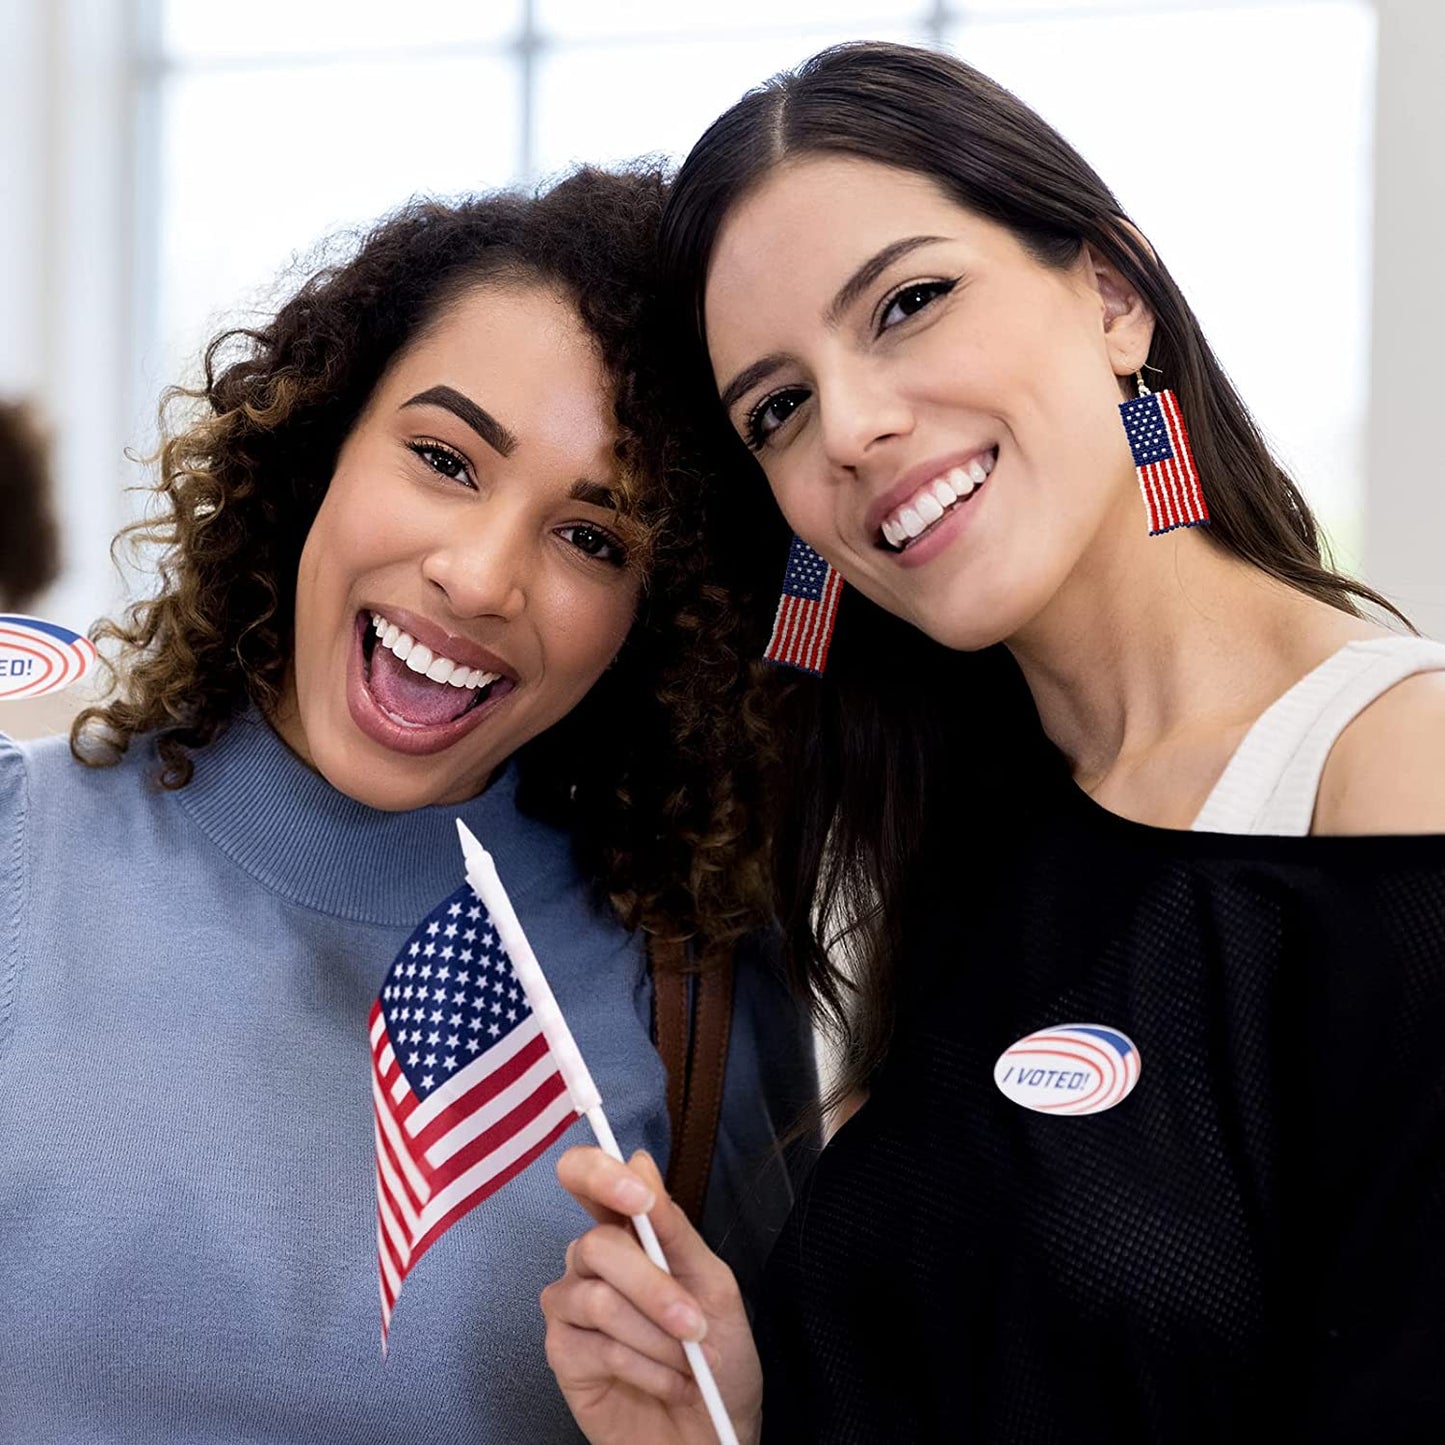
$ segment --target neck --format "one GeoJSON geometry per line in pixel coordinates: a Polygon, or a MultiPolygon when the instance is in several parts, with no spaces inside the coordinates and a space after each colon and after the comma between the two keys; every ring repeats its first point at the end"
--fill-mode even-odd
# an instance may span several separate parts
{"type": "Polygon", "coordinates": [[[1206,792],[1238,742],[1262,711],[1301,676],[1350,639],[1378,635],[1381,629],[1288,587],[1228,553],[1200,527],[1150,538],[1133,515],[1090,545],[1086,557],[1045,609],[1008,642],[1034,697],[1045,732],[1068,758],[1078,783],[1096,793],[1123,787],[1123,812],[1182,817],[1206,792]],[[1130,776],[1148,780],[1150,761],[1174,754],[1165,778],[1177,780],[1178,798],[1162,797],[1146,783],[1143,798],[1128,799],[1130,776]]]}

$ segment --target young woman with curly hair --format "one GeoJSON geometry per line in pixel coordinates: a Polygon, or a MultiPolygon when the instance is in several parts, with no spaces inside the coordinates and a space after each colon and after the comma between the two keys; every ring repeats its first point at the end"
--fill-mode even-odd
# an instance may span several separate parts
{"type": "MultiPolygon", "coordinates": [[[[552,1441],[572,1432],[546,1365],[536,1298],[575,1230],[575,1210],[545,1163],[520,1175],[444,1233],[405,1284],[381,1360],[368,1008],[410,930],[461,883],[456,816],[489,844],[625,1143],[667,1152],[664,1068],[652,1043],[645,939],[686,941],[703,976],[732,954],[735,989],[724,1101],[705,1214],[710,1237],[754,1251],[790,1194],[773,1138],[809,1100],[811,1040],[773,975],[761,878],[757,764],[729,598],[708,580],[705,518],[659,418],[664,380],[649,354],[650,260],[665,189],[658,175],[582,172],[541,197],[410,205],[375,228],[351,259],[311,277],[265,326],[225,334],[210,346],[194,419],[162,446],[157,514],[139,534],[159,551],[159,588],[99,634],[113,645],[116,694],[78,719],[70,741],[0,749],[6,908],[0,971],[0,1211],[6,1242],[0,1413],[14,1439],[552,1441]]],[[[468,1021],[447,1020],[440,1051],[466,1049],[468,1021]]]]}
{"type": "Polygon", "coordinates": [[[1390,604],[1329,566],[1301,492],[1272,457],[1167,270],[1091,167],[1034,112],[966,64],[926,50],[867,44],[829,51],[743,98],[695,146],[673,184],[661,245],[690,359],[737,465],[725,488],[752,535],[736,564],[780,570],[790,528],[848,583],[824,677],[792,684],[776,858],[791,962],[822,1008],[845,1006],[844,1082],[867,1097],[822,1153],[774,1250],[751,1322],[728,1274],[663,1197],[661,1180],[582,1147],[563,1157],[562,1177],[599,1218],[545,1297],[556,1372],[596,1445],[666,1445],[709,1438],[678,1341],[703,1330],[744,1441],[1041,1445],[1059,1442],[1420,1441],[1439,1437],[1445,1351],[1445,645],[1379,625],[1390,604]],[[655,1270],[617,1222],[619,1185],[651,1189],[674,1277],[655,1270]]]}

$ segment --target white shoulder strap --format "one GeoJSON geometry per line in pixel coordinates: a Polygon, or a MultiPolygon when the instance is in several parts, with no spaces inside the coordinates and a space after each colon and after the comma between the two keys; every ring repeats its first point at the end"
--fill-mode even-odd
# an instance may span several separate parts
{"type": "Polygon", "coordinates": [[[1329,753],[1344,728],[1367,706],[1403,679],[1424,671],[1445,670],[1445,644],[1417,637],[1400,636],[1347,644],[1296,684],[1261,715],[1240,744],[1193,824],[1193,831],[1300,836],[1309,833],[1319,784],[1329,753]]]}

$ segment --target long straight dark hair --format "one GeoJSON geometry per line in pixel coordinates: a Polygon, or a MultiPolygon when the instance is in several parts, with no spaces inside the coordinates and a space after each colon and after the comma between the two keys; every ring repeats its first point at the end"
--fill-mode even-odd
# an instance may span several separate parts
{"type": "MultiPolygon", "coordinates": [[[[924,49],[877,43],[835,46],[751,92],[709,127],[681,167],[664,216],[661,241],[664,283],[688,334],[680,338],[694,386],[715,395],[706,355],[702,298],[717,237],[731,210],[783,161],[814,153],[861,157],[927,176],[962,206],[1007,228],[1045,266],[1068,267],[1085,243],[1114,264],[1142,296],[1156,319],[1148,363],[1157,389],[1171,388],[1179,398],[1209,502],[1213,542],[1280,581],[1349,613],[1363,601],[1400,616],[1383,597],[1335,571],[1324,559],[1316,521],[1292,479],[1274,460],[1168,271],[1129,225],[1108,186],[1063,138],[1013,95],[961,61],[924,49]]],[[[886,1055],[896,1000],[896,968],[928,818],[946,795],[966,832],[957,856],[998,842],[1030,781],[1060,767],[1017,669],[1002,646],[971,655],[950,652],[849,590],[825,680],[774,684],[770,698],[786,755],[778,788],[774,855],[779,905],[794,984],[807,990],[844,1042],[838,1094],[866,1084],[886,1055]],[[958,742],[943,735],[948,726],[968,739],[969,768],[957,766],[958,742]]],[[[786,533],[757,467],[712,401],[712,438],[736,461],[715,511],[736,566],[738,595],[756,598],[755,630],[766,627],[769,595],[781,572],[786,533]]]]}

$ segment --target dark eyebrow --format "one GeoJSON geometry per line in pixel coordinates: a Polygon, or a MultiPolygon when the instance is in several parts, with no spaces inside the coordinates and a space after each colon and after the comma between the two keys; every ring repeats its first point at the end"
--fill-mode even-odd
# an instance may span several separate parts
{"type": "Polygon", "coordinates": [[[840,288],[825,313],[825,321],[830,326],[836,325],[844,313],[890,265],[919,248],[947,239],[936,236],[921,235],[902,239],[885,247],[863,263],[840,288]]]}
{"type": "Polygon", "coordinates": [[[724,411],[729,411],[739,398],[753,387],[778,370],[787,363],[788,357],[781,353],[773,353],[751,364],[736,375],[721,392],[720,398],[724,411]]]}
{"type": "Polygon", "coordinates": [[[414,396],[402,404],[403,408],[422,405],[433,405],[449,411],[476,433],[486,444],[504,458],[509,457],[518,447],[517,437],[491,415],[465,395],[448,385],[436,385],[414,396]]]}
{"type": "MultiPolygon", "coordinates": [[[[893,263],[917,249],[947,239],[939,236],[919,235],[893,242],[865,261],[839,289],[825,313],[825,323],[830,326],[837,325],[843,314],[874,281],[893,263]]],[[[789,359],[785,354],[775,353],[756,361],[737,374],[719,394],[724,410],[730,412],[737,400],[749,390],[785,365],[789,359]]]]}
{"type": "Polygon", "coordinates": [[[606,510],[619,511],[619,503],[617,495],[613,490],[601,484],[584,479],[580,479],[571,486],[568,495],[570,499],[583,502],[606,510]]]}

